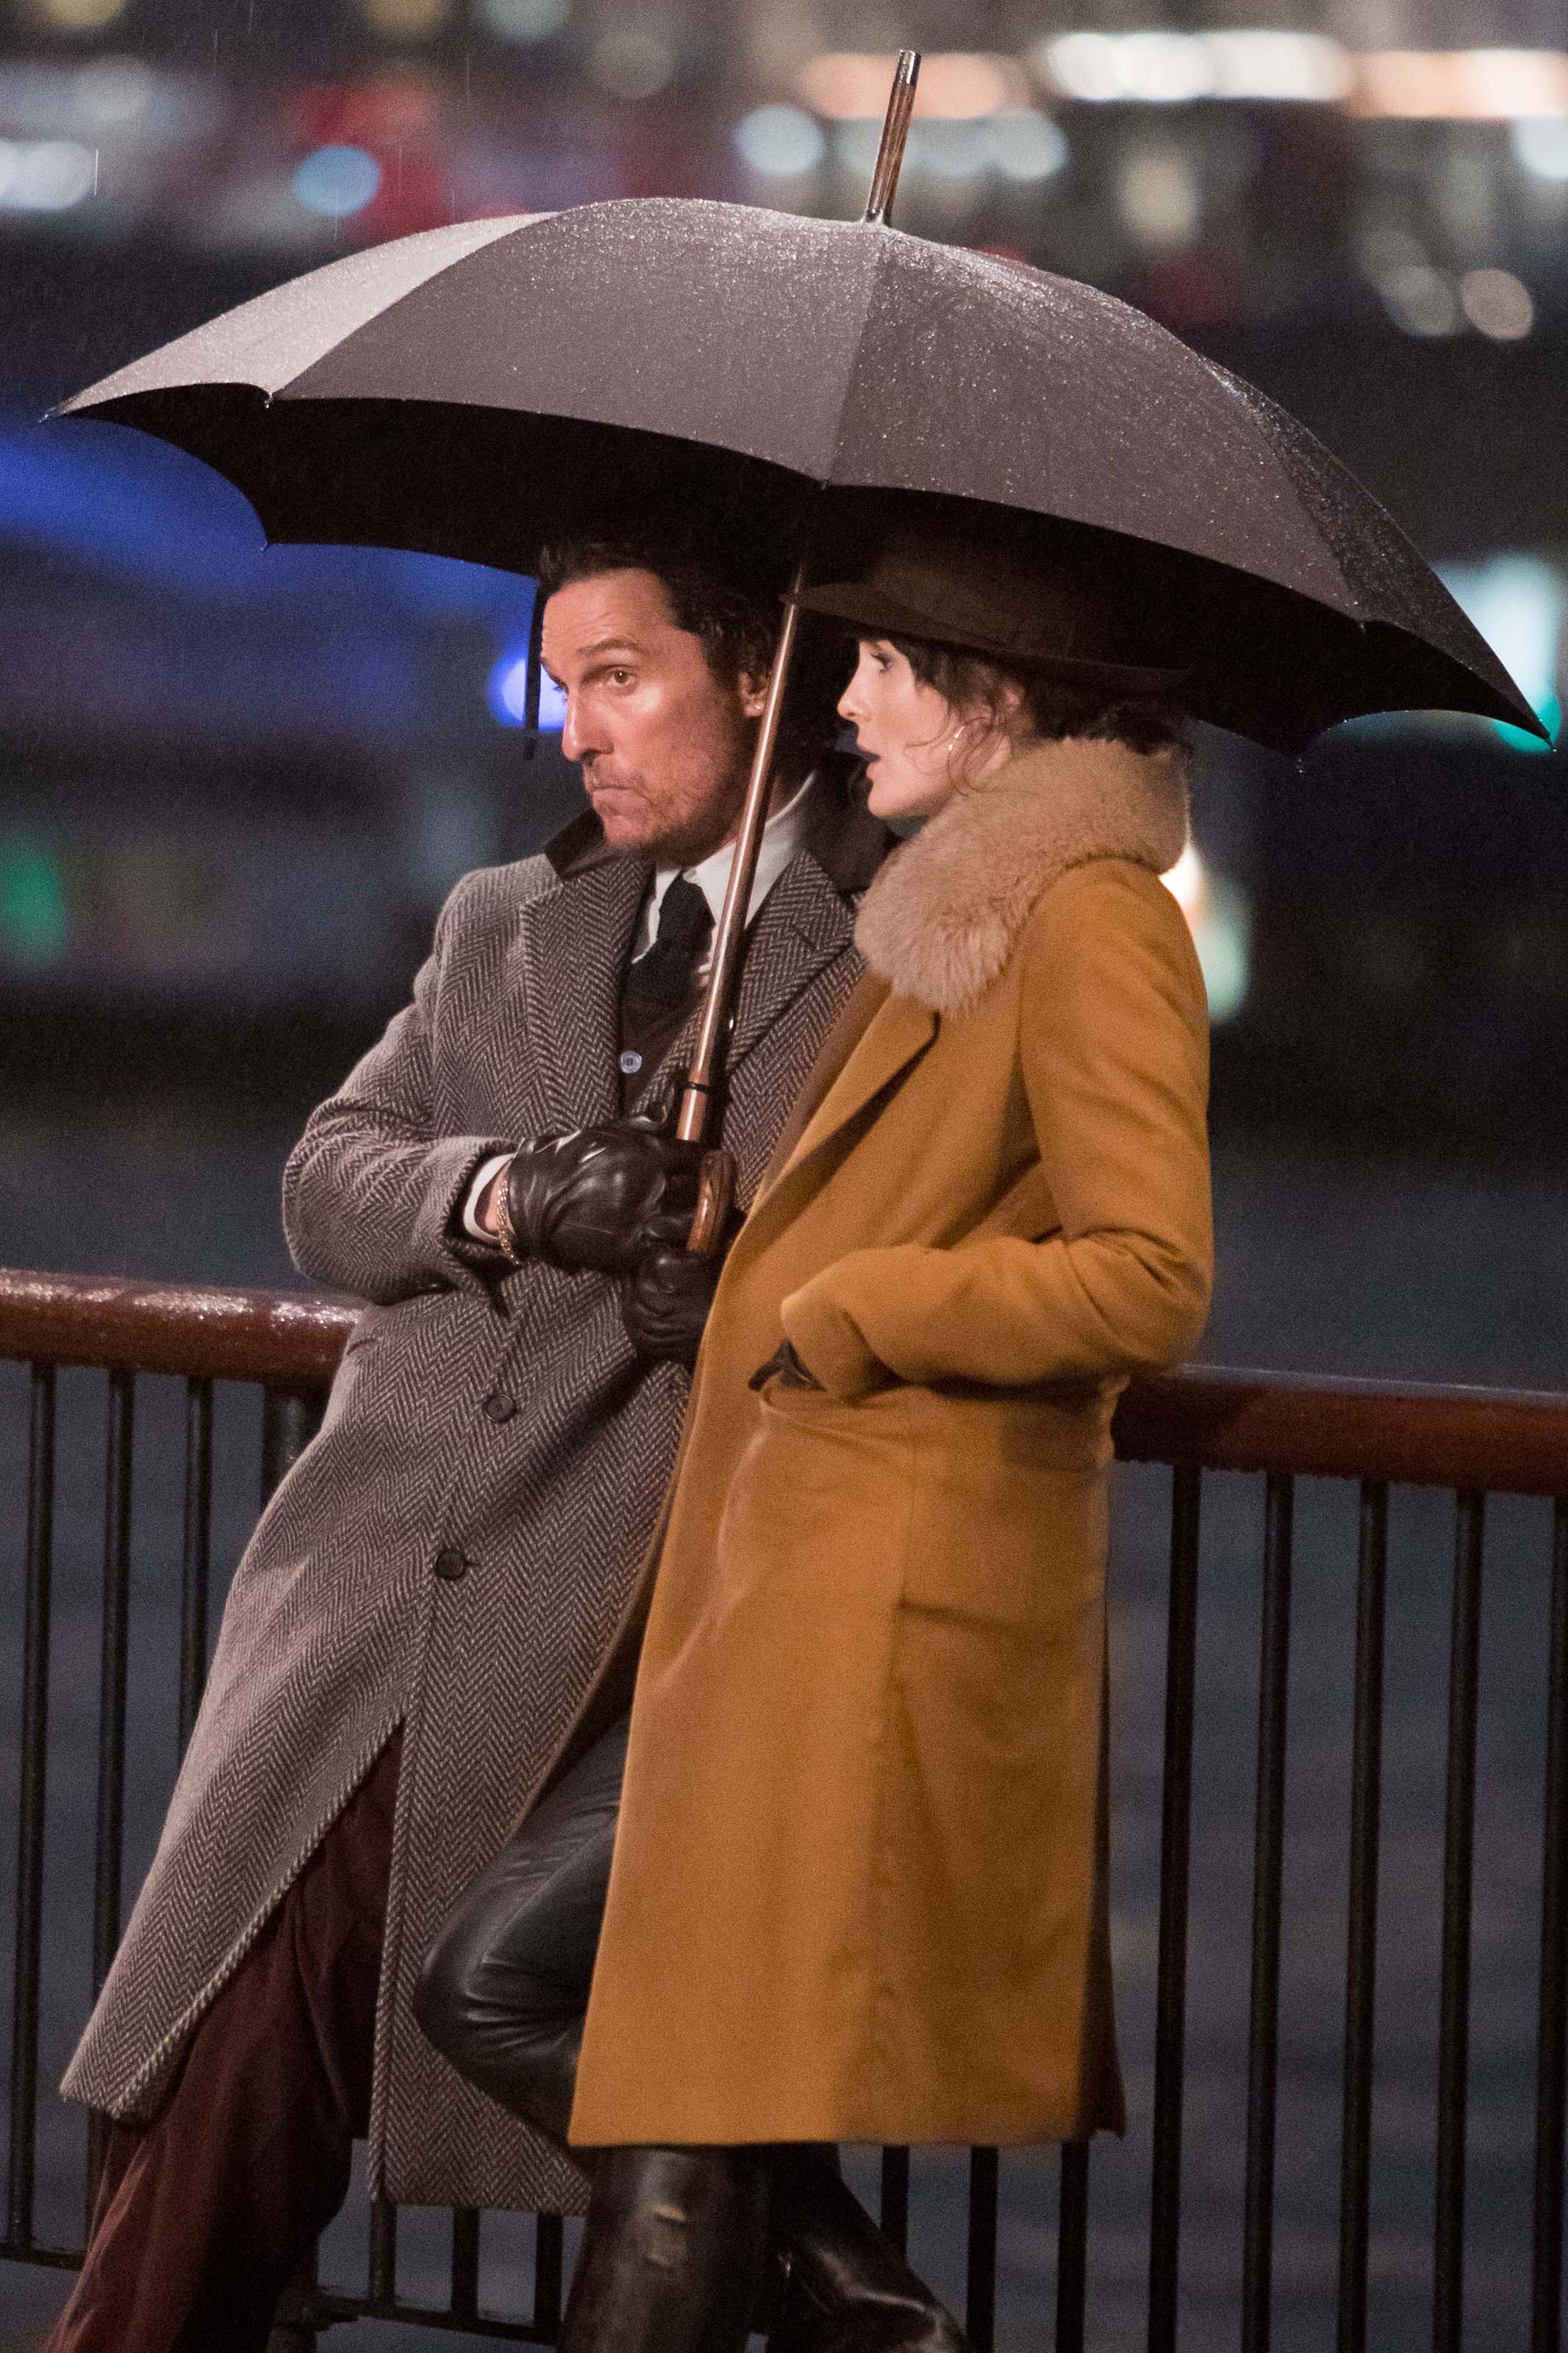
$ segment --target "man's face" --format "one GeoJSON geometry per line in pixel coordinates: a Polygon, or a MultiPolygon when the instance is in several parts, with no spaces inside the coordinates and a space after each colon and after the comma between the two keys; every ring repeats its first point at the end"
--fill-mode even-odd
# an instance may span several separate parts
{"type": "Polygon", "coordinates": [[[662,581],[649,570],[621,569],[571,583],[549,597],[542,621],[543,666],[567,696],[562,752],[581,765],[584,786],[611,847],[693,863],[723,844],[735,829],[744,789],[749,723],[761,711],[763,695],[752,680],[726,688],[712,674],[698,636],[678,627],[662,581]]]}

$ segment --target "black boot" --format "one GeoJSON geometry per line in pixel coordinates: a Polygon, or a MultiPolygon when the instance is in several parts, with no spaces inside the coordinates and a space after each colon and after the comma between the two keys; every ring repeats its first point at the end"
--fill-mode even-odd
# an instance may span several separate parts
{"type": "Polygon", "coordinates": [[[766,2152],[752,2147],[633,2147],[605,2148],[594,2156],[592,2196],[584,2235],[558,2341],[558,2353],[742,2353],[767,2239],[769,2167],[766,2152]]]}
{"type": "Polygon", "coordinates": [[[769,2353],[972,2353],[958,2323],[873,2222],[830,2162],[815,2153],[790,2151],[776,2156],[773,2192],[773,2242],[788,2268],[782,2309],[768,2338],[769,2353]]]}

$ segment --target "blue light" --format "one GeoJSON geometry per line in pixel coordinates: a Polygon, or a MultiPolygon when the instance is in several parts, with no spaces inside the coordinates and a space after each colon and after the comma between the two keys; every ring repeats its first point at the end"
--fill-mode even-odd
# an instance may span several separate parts
{"type": "MultiPolygon", "coordinates": [[[[1557,674],[1568,631],[1568,583],[1555,565],[1533,554],[1508,552],[1471,563],[1438,566],[1446,586],[1507,669],[1542,722],[1554,737],[1563,722],[1557,674]]],[[[1552,747],[1506,722],[1489,723],[1515,748],[1535,754],[1552,747]]]]}
{"type": "MultiPolygon", "coordinates": [[[[492,668],[488,681],[487,698],[493,717],[503,726],[524,725],[528,664],[526,649],[512,649],[504,653],[492,668]]],[[[565,697],[546,673],[542,678],[540,703],[540,725],[542,732],[558,733],[564,725],[565,697]]]]}
{"type": "Polygon", "coordinates": [[[332,218],[344,218],[363,209],[379,192],[383,176],[381,164],[366,151],[356,146],[332,144],[315,151],[300,164],[293,177],[293,192],[301,205],[314,213],[332,218]]]}

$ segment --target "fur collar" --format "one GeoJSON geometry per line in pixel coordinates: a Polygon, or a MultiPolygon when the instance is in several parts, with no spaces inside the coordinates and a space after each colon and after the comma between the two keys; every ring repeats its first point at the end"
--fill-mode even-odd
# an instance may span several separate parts
{"type": "Polygon", "coordinates": [[[1186,754],[1175,748],[1142,755],[1120,744],[1080,738],[1039,744],[1022,752],[973,789],[959,793],[883,864],[867,894],[857,923],[856,942],[871,970],[902,994],[945,1014],[965,1009],[994,982],[1037,902],[1061,872],[1108,857],[1130,860],[1161,874],[1176,862],[1187,839],[1186,754]]]}

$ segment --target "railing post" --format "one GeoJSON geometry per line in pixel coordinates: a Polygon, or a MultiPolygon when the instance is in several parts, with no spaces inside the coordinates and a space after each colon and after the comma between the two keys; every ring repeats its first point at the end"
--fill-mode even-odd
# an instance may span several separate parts
{"type": "Polygon", "coordinates": [[[1148,2353],[1175,2353],[1178,2309],[1185,2002],[1188,1947],[1190,1853],[1201,1487],[1201,1472],[1195,1466],[1179,1466],[1173,1473],[1163,1751],[1148,2308],[1148,2353]]]}
{"type": "Polygon", "coordinates": [[[910,2150],[907,2146],[890,2145],[882,2148],[880,2163],[880,2195],[879,2207],[880,2229],[900,2253],[907,2253],[910,2191],[910,2150]]]}
{"type": "Polygon", "coordinates": [[[1458,1495],[1452,1614],[1439,2019],[1439,2063],[1434,2267],[1434,2353],[1460,2353],[1463,2337],[1464,2225],[1476,1755],[1485,1497],[1479,1493],[1458,1495]]]}
{"type": "Polygon", "coordinates": [[[31,1370],[17,1846],[16,1934],[14,1952],[6,2236],[14,2247],[31,2248],[33,2227],[41,1930],[45,1837],[56,1441],[56,1375],[53,1366],[36,1364],[31,1370]]]}
{"type": "Polygon", "coordinates": [[[264,1390],[260,1501],[264,1509],[283,1477],[316,1433],[322,1417],[323,1401],[318,1394],[268,1387],[264,1390]]]}
{"type": "Polygon", "coordinates": [[[1365,1482],[1361,1493],[1346,1972],[1346,2014],[1342,2105],[1339,2290],[1337,2325],[1337,2353],[1365,2353],[1372,2104],[1373,2079],[1378,1883],[1388,1498],[1386,1485],[1365,1482]]]}
{"type": "Polygon", "coordinates": [[[453,2318],[471,2320],[478,2317],[480,2213],[472,2208],[454,2208],[451,2219],[452,2232],[449,2307],[453,2318]]]}
{"type": "Polygon", "coordinates": [[[1289,1477],[1270,1475],[1267,1483],[1256,1815],[1241,2339],[1244,2353],[1268,2353],[1271,2326],[1272,2238],[1278,2088],[1278,2036],[1292,1549],[1293,1483],[1289,1477]]]}
{"type": "MultiPolygon", "coordinates": [[[[110,1968],[120,1938],[123,1853],[124,1779],[135,1389],[135,1373],[120,1368],[109,1374],[100,1646],[100,1669],[91,1993],[96,2001],[110,1968]]],[[[107,2141],[107,2120],[95,2111],[89,2124],[86,2215],[89,2230],[107,2141]]]]}
{"type": "Polygon", "coordinates": [[[540,2212],[536,2217],[535,2235],[533,2327],[545,2338],[552,2342],[559,2332],[563,2305],[564,2247],[563,2218],[559,2213],[540,2212]]]}
{"type": "Polygon", "coordinates": [[[1543,1827],[1535,2135],[1531,2353],[1559,2353],[1562,2337],[1564,2103],[1568,2088],[1568,1499],[1554,1505],[1548,1674],[1548,1716],[1543,1827]]]}
{"type": "Polygon", "coordinates": [[[1089,2177],[1089,2143],[1066,2141],[1061,2147],[1055,2342],[1055,2353],[1083,2353],[1085,2340],[1089,2177]]]}
{"type": "Polygon", "coordinates": [[[994,2340],[998,2217],[999,2153],[994,2147],[974,2147],[970,2153],[966,2271],[965,2334],[977,2353],[991,2353],[994,2340]]]}
{"type": "Polygon", "coordinates": [[[195,1722],[206,1671],[211,1546],[213,1453],[213,1381],[193,1378],[186,1382],[186,1431],[182,1562],[180,1656],[177,1749],[182,1758],[195,1722]]]}

